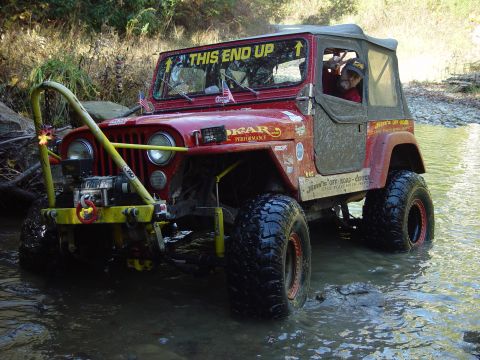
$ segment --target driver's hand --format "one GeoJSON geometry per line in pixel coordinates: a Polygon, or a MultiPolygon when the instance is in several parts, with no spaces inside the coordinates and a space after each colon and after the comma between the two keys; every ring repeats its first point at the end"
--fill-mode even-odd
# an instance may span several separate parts
{"type": "Polygon", "coordinates": [[[332,56],[326,63],[326,67],[335,71],[338,71],[343,63],[342,60],[343,59],[339,56],[332,56]]]}

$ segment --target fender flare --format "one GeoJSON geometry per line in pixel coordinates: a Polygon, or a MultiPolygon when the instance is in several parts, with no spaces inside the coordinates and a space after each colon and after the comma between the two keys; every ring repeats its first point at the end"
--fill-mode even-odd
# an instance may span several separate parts
{"type": "Polygon", "coordinates": [[[403,151],[405,156],[409,156],[408,160],[409,166],[406,167],[406,170],[411,170],[420,174],[425,173],[425,167],[423,159],[415,137],[413,133],[405,131],[398,131],[400,132],[383,133],[376,136],[371,147],[371,152],[367,166],[371,168],[370,177],[370,187],[371,189],[384,187],[387,179],[388,173],[391,167],[392,155],[403,151]]]}

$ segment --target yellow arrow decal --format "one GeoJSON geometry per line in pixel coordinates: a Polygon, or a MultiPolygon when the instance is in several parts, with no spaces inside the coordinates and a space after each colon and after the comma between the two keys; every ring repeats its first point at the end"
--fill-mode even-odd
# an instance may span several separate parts
{"type": "Polygon", "coordinates": [[[166,71],[167,73],[171,70],[170,69],[172,63],[172,59],[170,58],[168,58],[166,62],[166,71]]]}
{"type": "Polygon", "coordinates": [[[300,55],[301,48],[303,47],[303,46],[300,41],[297,41],[296,46],[295,44],[296,53],[296,57],[299,57],[300,55]]]}

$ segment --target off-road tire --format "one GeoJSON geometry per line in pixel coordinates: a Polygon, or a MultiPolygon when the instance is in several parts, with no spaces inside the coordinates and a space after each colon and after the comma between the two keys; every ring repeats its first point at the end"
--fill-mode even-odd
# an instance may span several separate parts
{"type": "Polygon", "coordinates": [[[384,188],[368,192],[363,209],[363,224],[364,236],[370,245],[391,251],[409,251],[431,241],[434,237],[434,209],[430,194],[424,179],[419,175],[410,171],[403,170],[390,173],[384,188]]]}
{"type": "Polygon", "coordinates": [[[287,316],[294,309],[302,307],[306,300],[310,281],[311,252],[308,225],[302,209],[294,199],[283,195],[269,195],[260,196],[250,201],[242,208],[237,216],[233,235],[227,243],[226,250],[226,267],[231,308],[234,313],[246,316],[266,318],[279,318],[287,316]]]}
{"type": "Polygon", "coordinates": [[[60,256],[59,241],[56,229],[54,225],[49,225],[44,223],[41,217],[40,209],[48,207],[46,200],[42,199],[36,201],[32,204],[22,225],[20,234],[19,257],[20,266],[25,269],[36,272],[46,272],[55,268],[58,264],[60,256]]]}

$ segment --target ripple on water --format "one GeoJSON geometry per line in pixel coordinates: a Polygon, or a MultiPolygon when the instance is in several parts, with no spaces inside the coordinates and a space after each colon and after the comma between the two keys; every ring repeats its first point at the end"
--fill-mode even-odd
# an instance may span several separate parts
{"type": "Polygon", "coordinates": [[[367,249],[347,232],[331,233],[320,227],[311,228],[313,266],[310,298],[304,308],[285,320],[274,322],[239,320],[231,317],[222,275],[196,279],[173,272],[151,276],[139,275],[123,278],[113,284],[106,284],[99,279],[73,280],[46,285],[40,278],[18,272],[16,249],[17,228],[0,227],[0,351],[7,351],[11,359],[24,358],[26,353],[37,359],[50,351],[59,354],[80,352],[77,357],[85,359],[90,358],[138,359],[149,358],[222,358],[327,359],[331,358],[372,359],[478,359],[480,342],[474,334],[480,333],[479,290],[480,213],[477,203],[480,198],[480,125],[452,129],[417,125],[416,133],[428,171],[425,175],[434,202],[436,218],[436,237],[432,246],[421,252],[406,254],[387,254],[367,249]],[[364,307],[322,306],[314,295],[328,285],[340,287],[354,282],[372,283],[386,300],[380,311],[365,311],[364,307]]]}

